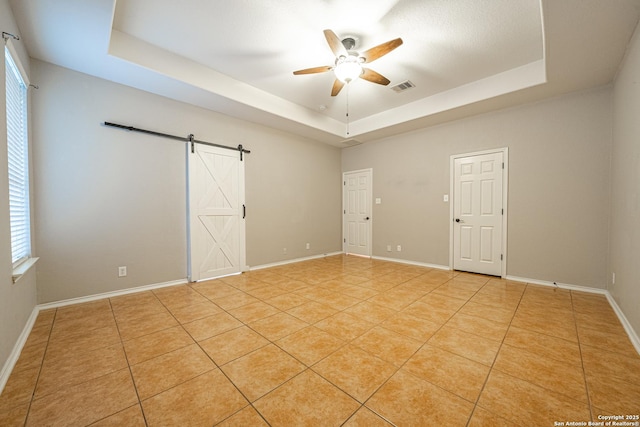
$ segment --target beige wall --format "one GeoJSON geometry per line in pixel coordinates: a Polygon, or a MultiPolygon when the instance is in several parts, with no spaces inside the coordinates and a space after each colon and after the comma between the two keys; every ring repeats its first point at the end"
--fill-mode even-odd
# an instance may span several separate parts
{"type": "Polygon", "coordinates": [[[502,147],[509,147],[508,256],[507,275],[575,285],[604,288],[606,284],[606,258],[608,239],[609,162],[611,142],[611,88],[588,91],[474,117],[346,149],[343,153],[343,171],[373,167],[373,196],[382,198],[382,204],[373,206],[373,252],[375,256],[398,258],[418,262],[447,266],[449,262],[449,204],[443,201],[443,195],[449,193],[450,178],[449,165],[451,155],[502,147]],[[387,252],[385,246],[401,244],[402,252],[387,252]]]}
{"type": "MultiPolygon", "coordinates": [[[[0,152],[0,373],[9,357],[11,352],[36,305],[36,276],[34,267],[16,284],[12,284],[11,238],[9,224],[8,175],[7,166],[7,150],[3,148],[0,152]]],[[[0,66],[0,98],[4,101],[0,103],[0,147],[6,147],[6,136],[5,75],[4,49],[0,66]]],[[[19,31],[16,25],[10,8],[6,0],[0,0],[0,29],[19,36],[19,31]]],[[[25,68],[29,69],[29,59],[23,44],[19,41],[14,44],[25,68]]]]}
{"type": "Polygon", "coordinates": [[[242,144],[252,152],[246,156],[247,262],[252,266],[340,250],[340,151],[335,148],[110,82],[34,60],[33,67],[40,89],[34,97],[34,158],[36,222],[36,239],[41,259],[38,265],[38,302],[43,303],[186,278],[186,212],[185,147],[181,142],[100,126],[104,120],[177,135],[195,134],[196,139],[218,142],[234,146],[242,144]],[[128,266],[128,277],[118,279],[117,266],[128,266]],[[310,250],[303,249],[308,241],[312,245],[310,250]]]}
{"type": "Polygon", "coordinates": [[[257,266],[290,259],[295,259],[342,250],[341,239],[341,192],[340,150],[325,144],[315,143],[303,143],[298,139],[272,130],[263,134],[256,134],[251,145],[251,153],[247,158],[247,228],[248,260],[249,266],[257,266]],[[310,249],[306,250],[306,243],[310,243],[310,249]]]}
{"type": "Polygon", "coordinates": [[[613,100],[614,119],[613,126],[613,145],[611,191],[611,226],[609,279],[611,283],[612,273],[616,274],[616,283],[610,285],[609,290],[637,333],[640,333],[640,118],[640,87],[638,77],[640,73],[640,33],[637,29],[632,39],[623,65],[615,82],[613,100]]]}

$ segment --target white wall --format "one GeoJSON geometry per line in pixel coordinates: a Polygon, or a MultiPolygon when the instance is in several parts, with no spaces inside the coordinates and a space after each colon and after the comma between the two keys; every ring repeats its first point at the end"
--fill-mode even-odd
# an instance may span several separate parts
{"type": "Polygon", "coordinates": [[[40,89],[34,95],[34,159],[36,218],[36,239],[41,259],[38,265],[38,301],[42,303],[182,279],[186,278],[186,194],[185,143],[102,126],[104,120],[176,135],[194,134],[196,139],[236,146],[240,143],[252,152],[246,156],[247,262],[252,266],[340,250],[340,151],[336,148],[147,93],[35,60],[31,63],[40,89]],[[117,266],[128,266],[128,277],[117,278],[117,266]],[[310,250],[304,249],[306,241],[312,245],[310,250]]]}
{"type": "MultiPolygon", "coordinates": [[[[1,149],[0,154],[0,368],[2,372],[11,352],[36,304],[36,276],[34,267],[16,284],[12,284],[11,235],[10,237],[9,216],[7,154],[6,149],[1,149]]],[[[0,67],[0,107],[0,147],[7,147],[6,117],[5,100],[6,96],[4,50],[0,67]]],[[[6,0],[0,0],[0,27],[3,31],[18,35],[20,34],[14,20],[12,12],[6,0]]],[[[29,58],[22,42],[18,41],[14,45],[18,51],[20,60],[25,68],[29,69],[29,58]]]]}
{"type": "Polygon", "coordinates": [[[611,190],[611,204],[612,208],[611,223],[609,281],[612,282],[612,272],[616,277],[615,284],[610,285],[609,290],[622,310],[635,331],[640,332],[640,79],[640,32],[637,28],[635,34],[630,43],[625,60],[616,80],[613,93],[614,120],[613,125],[613,144],[611,190]]]}
{"type": "Polygon", "coordinates": [[[606,287],[606,259],[608,239],[609,162],[611,143],[611,89],[607,87],[477,116],[345,149],[343,153],[343,171],[373,167],[373,196],[382,198],[382,204],[373,206],[373,252],[375,256],[390,257],[431,264],[449,265],[449,204],[443,201],[443,195],[449,193],[450,178],[449,167],[451,155],[509,146],[508,255],[507,274],[525,278],[600,288],[606,287]],[[402,245],[402,253],[386,251],[386,245],[402,245]]]}

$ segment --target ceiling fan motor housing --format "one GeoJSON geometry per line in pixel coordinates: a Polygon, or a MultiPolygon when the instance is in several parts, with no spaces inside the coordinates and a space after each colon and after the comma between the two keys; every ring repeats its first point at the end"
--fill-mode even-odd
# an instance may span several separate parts
{"type": "Polygon", "coordinates": [[[356,40],[352,37],[347,37],[342,40],[342,43],[346,50],[349,51],[353,49],[354,48],[356,44],[356,40]]]}

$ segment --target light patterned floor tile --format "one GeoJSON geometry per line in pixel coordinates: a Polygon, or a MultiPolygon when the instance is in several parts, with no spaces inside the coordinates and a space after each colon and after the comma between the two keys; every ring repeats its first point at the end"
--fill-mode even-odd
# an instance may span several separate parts
{"type": "Polygon", "coordinates": [[[33,401],[27,420],[27,426],[52,426],[87,425],[112,415],[136,404],[138,400],[130,373],[127,368],[119,371],[70,387],[58,391],[33,401]]]}
{"type": "Polygon", "coordinates": [[[39,377],[35,393],[35,398],[39,398],[58,390],[63,389],[128,367],[122,343],[111,346],[89,351],[81,351],[68,354],[63,357],[45,357],[39,377]]]}
{"type": "Polygon", "coordinates": [[[559,420],[586,421],[591,417],[587,404],[576,401],[565,396],[535,385],[529,382],[508,375],[496,370],[492,370],[478,402],[479,406],[495,414],[500,414],[510,421],[520,425],[530,425],[532,420],[539,425],[550,425],[559,420]]]}
{"type": "Polygon", "coordinates": [[[242,326],[244,324],[225,312],[223,312],[182,325],[191,336],[194,340],[201,341],[235,328],[242,326]]]}
{"type": "Polygon", "coordinates": [[[340,349],[314,366],[313,370],[340,388],[351,396],[363,403],[390,377],[394,374],[397,368],[390,364],[353,345],[348,345],[340,349]]]}
{"type": "Polygon", "coordinates": [[[187,323],[206,317],[219,313],[222,311],[217,305],[207,300],[189,305],[181,305],[176,307],[172,307],[169,309],[173,316],[182,324],[187,323]]]}
{"type": "Polygon", "coordinates": [[[361,335],[374,326],[374,324],[365,320],[360,319],[344,312],[340,312],[323,320],[316,323],[315,326],[343,340],[351,340],[361,335]]]}
{"type": "Polygon", "coordinates": [[[333,425],[340,425],[347,419],[359,408],[360,404],[342,391],[322,378],[311,370],[307,370],[260,399],[253,404],[256,408],[272,426],[281,426],[285,427],[297,425],[304,426],[333,425]]]}
{"type": "Polygon", "coordinates": [[[388,329],[381,327],[375,327],[370,330],[351,342],[353,345],[357,346],[379,358],[393,364],[398,367],[402,365],[422,346],[423,342],[405,336],[388,329]]]}
{"type": "Polygon", "coordinates": [[[250,327],[271,341],[277,340],[293,333],[308,326],[307,323],[285,312],[281,312],[266,318],[250,323],[250,327]]]}
{"type": "Polygon", "coordinates": [[[91,425],[93,427],[118,427],[122,426],[133,427],[146,427],[146,423],[139,403],[124,410],[103,419],[91,425]]]}
{"type": "Polygon", "coordinates": [[[269,341],[256,332],[246,326],[243,326],[220,334],[200,342],[199,344],[208,355],[220,366],[245,355],[270,343],[269,341]]]}
{"type": "Polygon", "coordinates": [[[392,425],[369,409],[363,405],[344,425],[344,427],[391,427],[392,425]]]}
{"type": "Polygon", "coordinates": [[[177,326],[166,329],[124,342],[123,343],[129,365],[134,365],[147,360],[187,346],[195,342],[188,333],[180,326],[177,326]]]}
{"type": "Polygon", "coordinates": [[[147,423],[149,427],[173,425],[177,426],[196,425],[210,426],[222,421],[248,405],[247,401],[229,381],[219,369],[215,369],[141,402],[147,423]]]}
{"type": "Polygon", "coordinates": [[[396,425],[427,426],[465,426],[472,412],[474,405],[463,399],[401,369],[388,381],[367,401],[366,406],[392,423],[396,425]]]}
{"type": "Polygon", "coordinates": [[[219,424],[217,424],[217,427],[244,427],[248,426],[255,427],[268,427],[268,425],[262,416],[251,406],[248,406],[243,409],[237,412],[219,424]]]}
{"type": "Polygon", "coordinates": [[[427,268],[353,256],[335,255],[188,285],[181,285],[40,311],[0,398],[0,425],[94,425],[98,426],[215,425],[229,426],[266,425],[343,425],[348,426],[429,425],[503,426],[524,425],[551,425],[558,421],[586,421],[599,415],[640,413],[640,358],[605,296],[515,282],[481,275],[427,268]]]}
{"type": "Polygon", "coordinates": [[[543,357],[545,357],[579,366],[582,365],[579,343],[571,341],[512,326],[509,329],[505,338],[504,343],[514,347],[520,348],[543,357]]]}
{"type": "Polygon", "coordinates": [[[277,341],[276,344],[290,354],[308,366],[312,365],[334,352],[345,344],[345,342],[336,337],[313,326],[309,326],[277,341]]]}
{"type": "Polygon", "coordinates": [[[304,365],[274,345],[270,344],[220,367],[224,372],[248,399],[252,402],[279,386],[305,369],[304,365]]]}
{"type": "Polygon", "coordinates": [[[197,344],[191,345],[148,360],[136,365],[131,366],[131,370],[139,397],[143,400],[193,378],[217,367],[197,344]]]}
{"type": "Polygon", "coordinates": [[[496,356],[501,343],[497,341],[490,340],[452,327],[444,326],[429,339],[428,344],[451,352],[491,367],[496,356]]]}
{"type": "Polygon", "coordinates": [[[548,358],[517,348],[506,345],[502,345],[494,364],[493,369],[498,370],[517,378],[528,381],[536,385],[567,396],[575,400],[587,403],[586,387],[584,377],[584,372],[581,366],[574,365],[548,358]]]}
{"type": "Polygon", "coordinates": [[[286,311],[288,313],[310,324],[313,324],[339,312],[338,310],[314,301],[310,301],[286,311]]]}
{"type": "Polygon", "coordinates": [[[490,368],[479,363],[455,354],[427,345],[421,349],[404,365],[405,370],[469,401],[475,403],[487,378],[490,368]]]}

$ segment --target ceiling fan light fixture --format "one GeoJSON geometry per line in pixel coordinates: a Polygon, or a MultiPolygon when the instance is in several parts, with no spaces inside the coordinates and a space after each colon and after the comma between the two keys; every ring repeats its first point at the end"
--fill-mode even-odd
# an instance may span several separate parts
{"type": "Polygon", "coordinates": [[[363,73],[363,69],[357,55],[348,55],[347,57],[341,56],[337,59],[335,69],[334,67],[334,72],[337,79],[344,83],[348,83],[353,80],[359,77],[363,73]]]}

